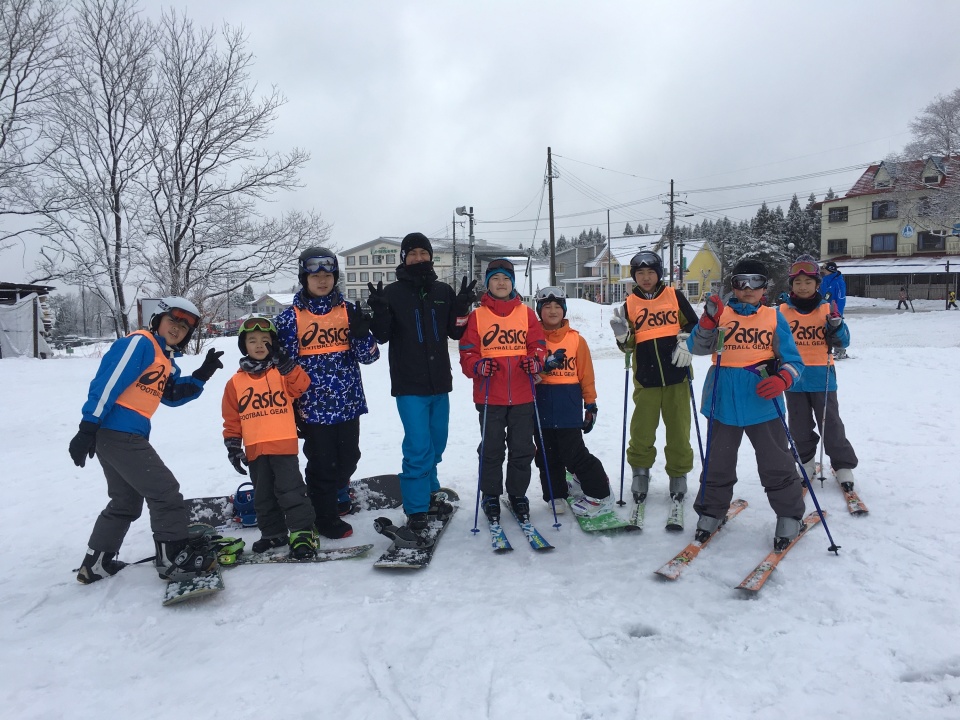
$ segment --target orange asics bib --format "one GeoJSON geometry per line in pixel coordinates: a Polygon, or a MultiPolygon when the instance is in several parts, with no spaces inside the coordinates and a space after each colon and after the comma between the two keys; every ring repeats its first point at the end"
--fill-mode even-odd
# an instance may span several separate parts
{"type": "Polygon", "coordinates": [[[578,332],[568,329],[561,342],[555,343],[548,340],[547,345],[548,356],[562,347],[565,351],[565,358],[562,366],[545,374],[541,375],[541,383],[546,385],[573,384],[579,383],[577,368],[577,352],[580,345],[578,332]]]}
{"type": "Polygon", "coordinates": [[[805,366],[825,366],[832,363],[832,354],[828,354],[825,338],[825,329],[830,306],[821,304],[811,312],[806,314],[800,312],[796,309],[785,305],[781,306],[781,312],[788,321],[797,347],[805,366]]]}
{"type": "MultiPolygon", "coordinates": [[[[722,362],[724,366],[741,368],[751,366],[774,358],[773,345],[773,337],[777,323],[777,311],[772,307],[761,306],[755,314],[747,316],[741,316],[727,305],[721,315],[720,324],[725,330],[725,337],[722,362]]],[[[716,362],[716,353],[712,358],[716,362]]]]}
{"type": "Polygon", "coordinates": [[[141,335],[149,339],[154,349],[154,361],[141,375],[136,382],[126,388],[117,399],[116,403],[134,411],[146,418],[150,419],[160,405],[166,382],[172,370],[172,364],[161,348],[152,334],[143,330],[138,330],[127,336],[141,335]]]}
{"type": "Polygon", "coordinates": [[[238,372],[230,380],[234,385],[237,398],[237,406],[241,427],[241,434],[245,447],[265,442],[289,440],[297,441],[297,431],[291,402],[286,395],[282,377],[275,368],[270,368],[267,372],[255,377],[245,372],[238,372]]]}
{"type": "Polygon", "coordinates": [[[506,317],[499,316],[483,305],[476,309],[477,317],[477,327],[481,342],[481,357],[526,356],[527,352],[528,308],[521,303],[506,317]]]}
{"type": "Polygon", "coordinates": [[[348,317],[345,305],[341,304],[324,315],[317,315],[307,310],[295,308],[297,324],[297,330],[299,337],[300,355],[318,355],[349,350],[350,346],[348,317]]]}
{"type": "Polygon", "coordinates": [[[679,322],[679,308],[675,288],[667,287],[656,297],[649,300],[641,298],[634,294],[630,294],[626,299],[627,315],[633,327],[637,344],[656,338],[676,336],[681,330],[679,322]]]}

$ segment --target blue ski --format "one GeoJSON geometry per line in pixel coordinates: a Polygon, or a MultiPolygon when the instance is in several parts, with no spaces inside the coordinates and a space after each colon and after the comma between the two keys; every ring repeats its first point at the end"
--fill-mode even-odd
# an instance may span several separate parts
{"type": "Polygon", "coordinates": [[[522,523],[515,514],[507,498],[503,498],[502,503],[507,508],[517,521],[533,550],[541,551],[555,549],[538,530],[534,527],[532,523],[522,523]]]}
{"type": "Polygon", "coordinates": [[[499,523],[490,523],[489,527],[491,535],[492,547],[495,552],[502,553],[514,550],[513,549],[502,527],[499,523]]]}

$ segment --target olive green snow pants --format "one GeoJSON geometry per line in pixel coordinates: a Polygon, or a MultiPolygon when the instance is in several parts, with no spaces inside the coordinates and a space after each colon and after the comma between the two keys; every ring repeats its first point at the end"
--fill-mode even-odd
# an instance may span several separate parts
{"type": "Polygon", "coordinates": [[[680,477],[690,472],[693,467],[693,452],[690,441],[691,413],[689,379],[680,383],[663,387],[641,388],[635,381],[633,394],[634,408],[630,424],[630,436],[626,457],[630,467],[651,468],[656,458],[656,432],[662,414],[666,432],[666,444],[664,449],[667,476],[680,477]]]}

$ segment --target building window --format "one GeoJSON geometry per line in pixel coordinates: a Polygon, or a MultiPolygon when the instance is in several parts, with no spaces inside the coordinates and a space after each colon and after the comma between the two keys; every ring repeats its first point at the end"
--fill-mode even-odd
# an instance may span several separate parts
{"type": "Polygon", "coordinates": [[[380,272],[374,272],[373,275],[373,281],[375,282],[382,281],[384,273],[380,272]]]}
{"type": "Polygon", "coordinates": [[[934,175],[930,176],[925,176],[922,181],[926,184],[933,185],[939,184],[940,180],[940,175],[934,175]]]}
{"type": "Polygon", "coordinates": [[[917,251],[941,251],[945,250],[945,237],[929,232],[925,231],[919,233],[917,237],[917,251]]]}
{"type": "Polygon", "coordinates": [[[393,272],[387,272],[386,275],[386,281],[391,282],[395,281],[395,273],[393,272]]]}
{"type": "Polygon", "coordinates": [[[396,260],[396,256],[395,254],[391,254],[387,256],[387,264],[391,265],[395,265],[397,261],[396,260]]]}
{"type": "Polygon", "coordinates": [[[893,219],[898,217],[897,201],[887,200],[877,201],[872,203],[872,219],[876,220],[893,219]]]}
{"type": "Polygon", "coordinates": [[[847,255],[847,239],[834,239],[832,240],[828,240],[828,247],[827,251],[829,255],[847,255]]]}
{"type": "Polygon", "coordinates": [[[356,265],[356,257],[354,256],[347,256],[347,265],[350,266],[356,265]]]}
{"type": "Polygon", "coordinates": [[[375,254],[373,257],[373,264],[383,264],[384,260],[384,256],[379,254],[375,254]]]}
{"type": "Polygon", "coordinates": [[[565,272],[565,263],[557,263],[556,266],[556,271],[557,273],[561,273],[565,272]]]}
{"type": "Polygon", "coordinates": [[[361,298],[365,299],[368,298],[369,294],[369,290],[365,288],[361,290],[361,298]]]}
{"type": "Polygon", "coordinates": [[[369,280],[369,272],[360,272],[360,282],[368,282],[369,280]]]}
{"type": "Polygon", "coordinates": [[[347,290],[347,295],[348,299],[355,299],[357,296],[357,290],[352,288],[351,288],[347,290]]]}
{"type": "Polygon", "coordinates": [[[360,256],[359,259],[359,264],[362,265],[369,265],[369,257],[367,256],[360,256]]]}
{"type": "Polygon", "coordinates": [[[699,292],[700,282],[686,282],[686,294],[688,298],[695,298],[699,297],[700,291],[699,292]]]}
{"type": "Polygon", "coordinates": [[[347,281],[350,282],[356,282],[356,278],[357,274],[356,272],[348,272],[347,275],[347,281]]]}
{"type": "Polygon", "coordinates": [[[848,207],[836,207],[829,209],[828,218],[828,222],[832,223],[837,222],[848,222],[848,207]]]}
{"type": "Polygon", "coordinates": [[[894,252],[896,249],[896,233],[887,233],[885,234],[876,234],[871,236],[871,252],[877,253],[882,252],[894,252]]]}

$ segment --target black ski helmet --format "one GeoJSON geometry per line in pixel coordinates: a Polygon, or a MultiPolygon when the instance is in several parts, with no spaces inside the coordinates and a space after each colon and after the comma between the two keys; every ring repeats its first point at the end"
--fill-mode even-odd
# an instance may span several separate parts
{"type": "Polygon", "coordinates": [[[328,258],[332,259],[331,267],[335,285],[339,284],[339,263],[335,253],[323,247],[316,246],[308,248],[301,252],[298,258],[298,278],[302,287],[306,290],[306,277],[310,273],[304,265],[311,259],[316,258],[328,258]]]}
{"type": "Polygon", "coordinates": [[[637,271],[645,267],[651,269],[656,273],[658,281],[662,280],[663,274],[662,258],[657,253],[647,250],[641,251],[634,255],[630,262],[630,272],[631,278],[635,280],[635,275],[637,271]]]}

